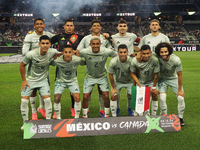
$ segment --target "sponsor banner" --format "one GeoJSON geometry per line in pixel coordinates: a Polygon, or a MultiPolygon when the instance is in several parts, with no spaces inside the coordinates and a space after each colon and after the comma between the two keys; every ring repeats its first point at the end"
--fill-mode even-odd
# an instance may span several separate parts
{"type": "Polygon", "coordinates": [[[170,43],[173,44],[199,44],[200,43],[199,40],[183,41],[184,40],[170,40],[170,43]]]}
{"type": "Polygon", "coordinates": [[[182,45],[178,45],[174,44],[173,47],[173,51],[197,51],[197,48],[199,51],[199,46],[195,45],[188,45],[184,44],[182,45]]]}
{"type": "Polygon", "coordinates": [[[91,118],[63,119],[59,120],[55,119],[48,120],[44,120],[26,121],[24,125],[24,139],[45,138],[60,137],[64,137],[87,136],[107,135],[122,134],[128,134],[141,133],[164,132],[172,132],[181,131],[180,121],[179,120],[178,115],[171,114],[167,115],[148,116],[126,117],[119,117],[97,118],[91,118]]]}
{"type": "Polygon", "coordinates": [[[131,101],[131,108],[136,111],[136,112],[140,114],[149,109],[150,105],[150,87],[141,87],[141,88],[137,86],[132,86],[131,101]]]}

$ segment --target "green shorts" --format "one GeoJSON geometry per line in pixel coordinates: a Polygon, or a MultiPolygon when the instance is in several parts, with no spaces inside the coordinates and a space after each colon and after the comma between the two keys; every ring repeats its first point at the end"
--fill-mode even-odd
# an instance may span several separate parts
{"type": "Polygon", "coordinates": [[[27,86],[26,86],[24,91],[21,91],[21,96],[28,96],[30,97],[34,89],[38,89],[41,95],[43,96],[48,95],[50,96],[50,89],[49,84],[46,78],[45,80],[44,80],[40,82],[31,82],[27,81],[30,87],[30,88],[27,86]]]}
{"type": "MultiPolygon", "coordinates": [[[[167,80],[163,80],[161,77],[158,81],[158,90],[160,93],[165,92],[169,91],[168,90],[168,86],[170,86],[175,94],[179,93],[178,92],[178,78],[174,79],[167,80]]],[[[183,91],[183,86],[182,89],[183,91]]]]}
{"type": "Polygon", "coordinates": [[[68,88],[71,93],[80,93],[78,82],[77,79],[76,81],[67,83],[68,82],[62,82],[56,81],[55,84],[54,90],[54,94],[62,94],[64,92],[65,88],[68,88]]]}
{"type": "Polygon", "coordinates": [[[93,90],[93,86],[96,84],[100,87],[101,91],[109,91],[109,84],[107,76],[106,76],[99,78],[93,78],[86,76],[84,81],[83,92],[84,93],[89,93],[93,90]]]}

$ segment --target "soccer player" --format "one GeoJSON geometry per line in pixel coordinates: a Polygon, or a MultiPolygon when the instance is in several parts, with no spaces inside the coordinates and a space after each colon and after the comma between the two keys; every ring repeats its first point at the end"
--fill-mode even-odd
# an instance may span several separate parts
{"type": "Polygon", "coordinates": [[[173,47],[168,43],[161,43],[157,45],[155,49],[155,53],[157,54],[160,65],[160,74],[158,84],[158,89],[160,93],[159,96],[160,100],[160,104],[161,114],[167,114],[166,93],[167,95],[168,86],[170,86],[177,97],[178,103],[178,113],[180,120],[180,122],[181,126],[185,126],[185,124],[183,121],[183,116],[185,108],[185,104],[184,100],[185,94],[183,90],[182,83],[182,65],[181,61],[179,57],[173,54],[173,47]]]}
{"type": "MultiPolygon", "coordinates": [[[[93,36],[98,36],[100,38],[101,42],[101,46],[104,47],[108,48],[112,48],[111,44],[106,38],[105,40],[104,34],[103,36],[100,32],[102,28],[101,26],[101,22],[99,20],[95,19],[92,22],[91,31],[92,29],[92,34],[88,35],[83,38],[78,46],[77,50],[81,51],[82,49],[86,49],[84,48],[90,47],[90,41],[93,36]]],[[[101,117],[104,117],[104,101],[102,92],[99,87],[98,85],[98,87],[99,97],[100,109],[99,113],[101,117]]],[[[91,97],[90,95],[89,102],[90,104],[91,97]]],[[[87,74],[87,69],[86,72],[87,74]]]]}
{"type": "Polygon", "coordinates": [[[133,54],[135,49],[135,51],[137,51],[141,50],[138,47],[134,46],[134,42],[138,43],[140,42],[140,38],[139,38],[133,33],[129,33],[127,32],[128,28],[127,23],[125,20],[122,19],[118,21],[118,25],[117,28],[119,32],[120,33],[118,33],[114,35],[112,35],[112,39],[114,47],[114,50],[117,51],[118,51],[118,46],[122,44],[125,44],[128,48],[128,56],[129,54],[132,58],[133,57],[137,54],[133,54]]]}
{"type": "Polygon", "coordinates": [[[56,119],[61,119],[61,114],[60,116],[61,111],[61,107],[60,102],[63,91],[67,88],[69,89],[75,101],[74,110],[75,108],[75,118],[79,118],[80,111],[81,109],[80,92],[78,83],[77,78],[77,74],[76,72],[78,65],[85,65],[85,63],[82,59],[82,58],[75,55],[74,56],[74,52],[71,46],[67,45],[64,48],[63,52],[61,53],[64,55],[60,57],[53,61],[52,64],[54,66],[58,66],[55,85],[54,92],[54,113],[53,118],[56,119]]]}
{"type": "Polygon", "coordinates": [[[151,19],[150,26],[151,33],[148,33],[150,34],[144,36],[141,40],[138,46],[139,48],[143,47],[141,46],[146,44],[150,46],[151,47],[151,51],[154,52],[155,52],[155,48],[157,45],[158,44],[162,42],[165,42],[170,43],[170,42],[169,38],[165,35],[159,32],[160,27],[159,22],[157,19],[153,19],[152,21],[151,19]]]}
{"type": "Polygon", "coordinates": [[[88,105],[88,101],[89,97],[90,96],[94,85],[97,84],[100,88],[102,92],[104,101],[104,103],[105,109],[104,107],[105,113],[105,117],[109,117],[109,109],[110,105],[109,96],[109,85],[108,80],[106,74],[105,65],[108,57],[112,57],[117,56],[117,53],[112,50],[101,46],[101,40],[99,37],[95,36],[93,36],[90,41],[90,47],[87,47],[87,48],[80,51],[80,56],[85,58],[87,70],[87,73],[85,77],[83,91],[84,95],[83,96],[83,101],[82,105],[83,109],[82,108],[83,114],[83,118],[87,118],[88,105]]]}
{"type": "MultiPolygon", "coordinates": [[[[154,52],[155,52],[155,48],[159,43],[164,42],[170,43],[170,42],[169,38],[165,35],[159,32],[160,27],[159,22],[157,19],[152,19],[150,23],[150,27],[151,33],[150,33],[142,38],[138,46],[140,49],[141,47],[141,46],[146,44],[150,46],[151,47],[151,51],[154,52]]],[[[153,102],[155,108],[157,107],[158,109],[158,101],[156,98],[154,104],[153,102]]],[[[142,58],[138,58],[142,56],[139,54],[138,53],[137,58],[140,62],[142,58]]],[[[152,115],[156,115],[157,111],[156,108],[155,110],[152,115]]]]}
{"type": "MultiPolygon", "coordinates": [[[[143,45],[141,48],[141,50],[142,62],[138,62],[136,58],[136,57],[132,60],[130,69],[131,71],[131,75],[133,79],[137,84],[137,86],[141,87],[142,86],[146,86],[151,87],[151,89],[152,99],[155,100],[158,96],[159,93],[156,87],[156,85],[158,81],[158,74],[160,70],[158,59],[156,56],[152,55],[152,52],[149,45],[143,45]]],[[[152,101],[152,105],[151,111],[153,112],[154,111],[158,109],[156,108],[154,108],[154,104],[153,103],[156,101],[152,101]]],[[[149,110],[145,112],[145,114],[149,114],[149,110]]]]}
{"type": "MultiPolygon", "coordinates": [[[[63,50],[65,45],[71,45],[71,46],[73,50],[75,55],[76,53],[77,57],[79,54],[77,50],[76,50],[78,45],[84,36],[83,35],[79,35],[74,33],[74,29],[75,27],[73,21],[69,19],[70,20],[66,20],[64,26],[65,33],[56,35],[51,39],[51,43],[54,44],[58,42],[59,50],[61,53],[63,50]]],[[[73,96],[70,93],[71,97],[71,100],[72,104],[70,109],[71,111],[71,116],[74,117],[75,115],[74,105],[75,103],[73,96]]]]}
{"type": "Polygon", "coordinates": [[[132,78],[131,77],[130,66],[132,59],[129,55],[128,57],[128,49],[126,45],[125,44],[121,44],[118,48],[118,56],[111,59],[108,69],[109,77],[112,88],[111,93],[111,99],[110,103],[111,111],[113,117],[116,117],[117,105],[117,99],[120,99],[120,92],[122,88],[126,88],[127,90],[127,102],[129,103],[127,106],[127,110],[129,115],[132,116],[134,115],[130,107],[131,97],[131,88],[133,84],[132,78]],[[113,76],[113,75],[115,75],[115,80],[113,76]]]}
{"type": "MultiPolygon", "coordinates": [[[[44,35],[40,37],[39,44],[39,48],[34,49],[27,53],[23,60],[20,64],[20,71],[22,79],[21,92],[21,112],[24,123],[28,118],[28,114],[29,110],[28,106],[29,98],[34,89],[38,89],[41,94],[44,100],[45,105],[46,119],[51,119],[52,109],[52,105],[50,97],[50,90],[49,85],[47,79],[48,74],[49,66],[53,58],[58,52],[56,49],[51,49],[50,46],[51,46],[50,39],[48,36],[44,35]],[[29,76],[25,77],[25,67],[28,63],[29,65],[29,69],[27,75],[29,76]]],[[[23,131],[24,127],[24,126],[20,127],[23,131]]]]}
{"type": "MultiPolygon", "coordinates": [[[[36,18],[34,21],[34,25],[35,31],[30,31],[25,37],[23,44],[22,51],[22,55],[25,56],[29,51],[39,47],[38,42],[39,44],[39,39],[42,35],[46,35],[51,38],[54,35],[49,32],[44,31],[45,25],[44,20],[41,18],[36,18]]],[[[30,98],[30,100],[32,111],[32,120],[37,120],[36,102],[37,98],[37,89],[35,89],[32,94],[30,98]]],[[[37,110],[41,113],[44,118],[46,118],[46,116],[44,106],[44,102],[40,94],[39,95],[40,104],[37,110]]],[[[29,69],[29,65],[27,65],[27,73],[29,69]]],[[[28,76],[27,74],[26,76],[28,76]]]]}

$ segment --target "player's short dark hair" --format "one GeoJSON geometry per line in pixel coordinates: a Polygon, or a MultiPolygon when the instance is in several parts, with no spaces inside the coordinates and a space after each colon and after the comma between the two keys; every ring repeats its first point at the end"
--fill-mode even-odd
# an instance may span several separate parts
{"type": "Polygon", "coordinates": [[[67,22],[72,22],[73,24],[73,20],[72,19],[68,19],[65,21],[65,25],[67,22]]]}
{"type": "Polygon", "coordinates": [[[118,47],[118,52],[120,48],[121,49],[126,49],[128,52],[128,49],[126,45],[124,44],[120,44],[118,47]]]}
{"type": "Polygon", "coordinates": [[[41,20],[44,24],[44,20],[41,18],[36,18],[35,20],[34,18],[34,23],[35,25],[36,21],[41,20]]]}
{"type": "Polygon", "coordinates": [[[65,43],[64,48],[71,48],[73,50],[72,46],[68,44],[66,44],[65,43]]]}
{"type": "Polygon", "coordinates": [[[140,50],[140,51],[145,50],[149,50],[147,49],[151,50],[150,46],[148,45],[143,45],[140,50]]]}
{"type": "Polygon", "coordinates": [[[155,52],[159,57],[160,55],[160,49],[164,47],[168,47],[167,48],[170,56],[173,52],[173,48],[172,45],[166,42],[161,42],[163,43],[159,43],[155,48],[155,52]]]}
{"type": "Polygon", "coordinates": [[[155,19],[154,19],[152,20],[151,20],[150,24],[153,22],[158,22],[156,23],[160,24],[159,20],[155,19]]]}
{"type": "Polygon", "coordinates": [[[118,26],[120,24],[127,24],[126,20],[122,19],[121,18],[118,22],[118,26]]]}
{"type": "Polygon", "coordinates": [[[97,19],[93,19],[95,20],[92,20],[91,26],[93,26],[94,23],[99,23],[101,27],[101,21],[97,19]]]}
{"type": "Polygon", "coordinates": [[[39,40],[41,42],[43,40],[49,40],[50,42],[50,40],[49,36],[45,35],[42,35],[39,40]]]}

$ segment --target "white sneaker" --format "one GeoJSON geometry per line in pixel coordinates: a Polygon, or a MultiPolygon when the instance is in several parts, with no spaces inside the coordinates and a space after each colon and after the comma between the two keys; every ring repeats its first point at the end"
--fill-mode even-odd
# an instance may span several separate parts
{"type": "Polygon", "coordinates": [[[24,123],[23,126],[22,125],[21,130],[24,130],[24,123]]]}

